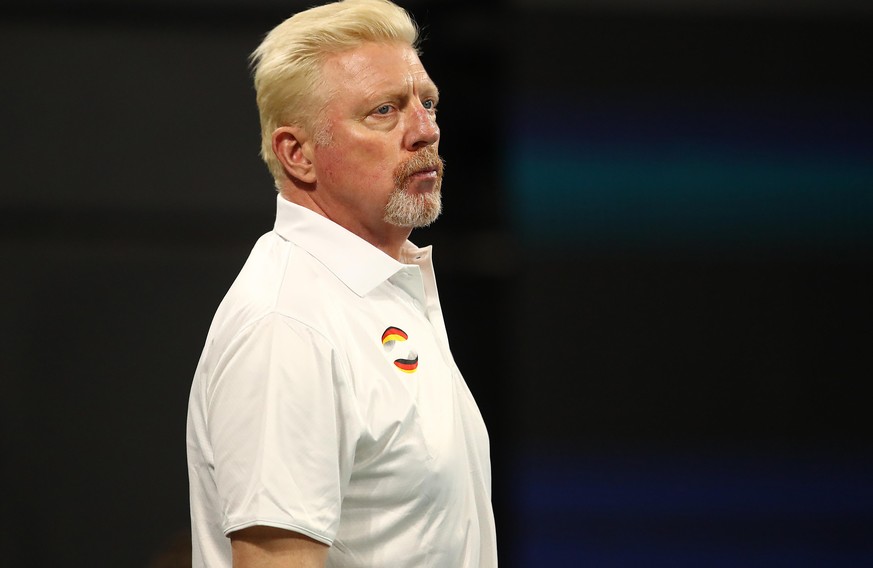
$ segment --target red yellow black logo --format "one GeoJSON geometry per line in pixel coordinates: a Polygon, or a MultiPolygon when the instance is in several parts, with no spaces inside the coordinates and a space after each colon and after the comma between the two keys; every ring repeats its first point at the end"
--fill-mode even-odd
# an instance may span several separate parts
{"type": "MultiPolygon", "coordinates": [[[[391,326],[384,331],[381,338],[382,344],[387,352],[391,352],[397,344],[404,342],[408,340],[408,334],[398,327],[391,326]]],[[[411,373],[415,372],[418,366],[418,354],[414,351],[410,350],[406,356],[402,358],[394,359],[393,363],[397,368],[406,373],[411,373]]]]}

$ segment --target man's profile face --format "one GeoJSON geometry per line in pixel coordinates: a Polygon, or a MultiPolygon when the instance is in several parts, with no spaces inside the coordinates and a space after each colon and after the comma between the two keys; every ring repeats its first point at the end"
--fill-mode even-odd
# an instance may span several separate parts
{"type": "Polygon", "coordinates": [[[367,43],[354,49],[331,56],[323,66],[322,75],[327,101],[323,111],[327,142],[316,146],[313,162],[316,168],[319,205],[328,217],[371,242],[432,222],[439,213],[439,198],[442,176],[442,163],[438,156],[439,129],[436,123],[437,90],[412,47],[400,43],[367,43]]]}

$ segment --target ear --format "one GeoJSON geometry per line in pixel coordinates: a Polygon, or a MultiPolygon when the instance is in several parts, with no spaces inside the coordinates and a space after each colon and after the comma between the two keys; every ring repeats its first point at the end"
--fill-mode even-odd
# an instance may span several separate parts
{"type": "Polygon", "coordinates": [[[312,162],[312,145],[306,133],[302,128],[295,126],[283,126],[276,129],[272,135],[272,150],[288,176],[294,180],[310,185],[316,181],[316,175],[314,166],[312,162]]]}

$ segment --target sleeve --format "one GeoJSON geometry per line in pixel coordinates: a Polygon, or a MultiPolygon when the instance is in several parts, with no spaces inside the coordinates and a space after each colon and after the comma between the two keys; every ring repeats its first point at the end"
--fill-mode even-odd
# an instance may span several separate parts
{"type": "Polygon", "coordinates": [[[274,314],[264,318],[240,334],[229,346],[215,372],[212,392],[208,396],[207,424],[215,468],[214,475],[223,515],[222,528],[226,534],[253,525],[267,525],[294,531],[331,545],[338,529],[342,499],[353,463],[358,421],[340,358],[331,344],[317,332],[295,320],[274,314]]]}

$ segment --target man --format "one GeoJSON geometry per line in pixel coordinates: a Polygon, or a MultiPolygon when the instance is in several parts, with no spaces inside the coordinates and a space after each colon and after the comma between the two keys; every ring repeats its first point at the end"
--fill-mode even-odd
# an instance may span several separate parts
{"type": "Polygon", "coordinates": [[[435,120],[439,93],[416,55],[417,30],[406,12],[385,0],[348,0],[303,11],[273,29],[254,53],[255,84],[262,128],[262,154],[279,188],[275,229],[261,238],[216,313],[193,381],[188,416],[188,448],[194,566],[275,567],[305,566],[490,568],[496,565],[495,529],[490,501],[489,441],[481,416],[450,354],[428,248],[417,248],[407,240],[412,228],[432,223],[439,214],[443,166],[437,152],[440,134],[435,120]]]}

